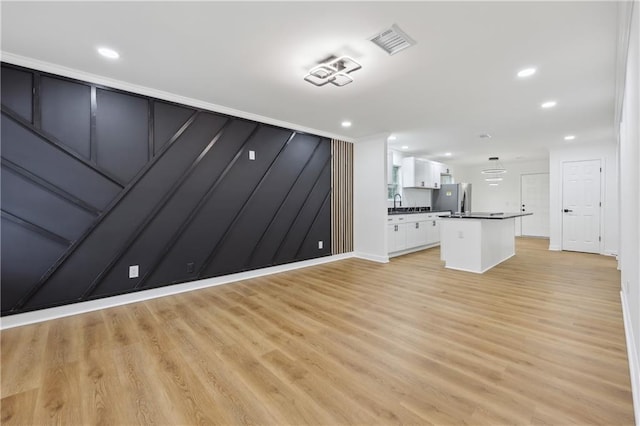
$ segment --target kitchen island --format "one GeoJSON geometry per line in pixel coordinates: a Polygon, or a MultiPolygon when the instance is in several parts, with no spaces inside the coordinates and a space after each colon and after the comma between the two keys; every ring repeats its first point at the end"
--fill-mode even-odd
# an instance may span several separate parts
{"type": "Polygon", "coordinates": [[[533,214],[531,213],[477,213],[456,214],[440,216],[441,258],[445,263],[446,268],[478,273],[483,273],[502,262],[515,255],[515,218],[533,214]]]}

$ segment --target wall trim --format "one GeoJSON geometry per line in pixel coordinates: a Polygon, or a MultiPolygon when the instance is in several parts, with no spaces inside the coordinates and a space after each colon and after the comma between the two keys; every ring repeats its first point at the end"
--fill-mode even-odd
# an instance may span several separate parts
{"type": "Polygon", "coordinates": [[[69,78],[80,80],[158,99],[177,103],[197,108],[272,125],[301,132],[308,133],[333,139],[339,139],[346,142],[355,143],[355,139],[344,136],[260,115],[235,109],[193,98],[187,97],[172,93],[98,75],[39,60],[18,55],[0,50],[0,57],[3,62],[54,74],[69,78]]]}
{"type": "Polygon", "coordinates": [[[323,264],[354,257],[354,252],[328,256],[249,271],[172,285],[89,301],[76,303],[17,314],[0,318],[0,330],[66,317],[113,307],[149,300],[172,295],[240,281],[323,264]]]}
{"type": "Polygon", "coordinates": [[[632,390],[632,397],[635,415],[636,425],[640,425],[640,360],[636,351],[636,346],[634,341],[634,337],[628,303],[628,300],[624,291],[620,291],[626,341],[629,365],[631,386],[632,390]]]}
{"type": "Polygon", "coordinates": [[[550,245],[549,248],[550,251],[562,251],[561,247],[556,245],[550,245]]]}
{"type": "Polygon", "coordinates": [[[388,263],[389,261],[389,256],[381,256],[373,254],[366,253],[360,252],[354,252],[353,258],[354,257],[380,263],[388,263]]]}
{"type": "Polygon", "coordinates": [[[618,2],[618,30],[616,48],[616,65],[614,118],[614,125],[616,129],[616,139],[619,139],[619,124],[622,119],[622,114],[626,77],[628,53],[631,34],[631,26],[634,6],[637,7],[633,1],[618,2]]]}

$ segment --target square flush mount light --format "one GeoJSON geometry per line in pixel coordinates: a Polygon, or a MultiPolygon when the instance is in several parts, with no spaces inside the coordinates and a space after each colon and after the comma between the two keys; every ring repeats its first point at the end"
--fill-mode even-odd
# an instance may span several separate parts
{"type": "Polygon", "coordinates": [[[318,87],[331,83],[338,87],[343,86],[353,82],[353,78],[348,74],[361,68],[361,65],[353,59],[347,56],[342,56],[337,58],[332,56],[320,64],[310,69],[308,73],[303,79],[318,87]]]}

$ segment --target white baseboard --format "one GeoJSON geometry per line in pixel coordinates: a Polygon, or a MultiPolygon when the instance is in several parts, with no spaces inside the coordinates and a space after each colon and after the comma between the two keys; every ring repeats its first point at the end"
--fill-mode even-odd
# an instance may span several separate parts
{"type": "Polygon", "coordinates": [[[562,251],[562,248],[559,246],[554,245],[550,245],[549,248],[550,251],[562,251]]]}
{"type": "Polygon", "coordinates": [[[389,261],[389,256],[383,256],[366,253],[360,252],[355,252],[353,256],[362,259],[376,262],[381,263],[388,263],[389,261]]]}
{"type": "Polygon", "coordinates": [[[640,360],[638,357],[639,353],[634,338],[627,297],[625,292],[621,290],[621,300],[627,349],[629,362],[630,375],[632,391],[632,397],[635,415],[636,425],[640,425],[640,360]]]}
{"type": "Polygon", "coordinates": [[[388,257],[391,258],[411,253],[420,251],[439,246],[440,245],[439,241],[438,243],[420,246],[409,249],[404,250],[391,253],[390,253],[388,257]]]}
{"type": "Polygon", "coordinates": [[[337,255],[326,256],[314,259],[270,267],[233,274],[172,285],[121,295],[45,309],[8,316],[0,319],[0,330],[31,324],[103,309],[167,296],[244,280],[317,265],[354,257],[354,253],[350,252],[337,255]]]}

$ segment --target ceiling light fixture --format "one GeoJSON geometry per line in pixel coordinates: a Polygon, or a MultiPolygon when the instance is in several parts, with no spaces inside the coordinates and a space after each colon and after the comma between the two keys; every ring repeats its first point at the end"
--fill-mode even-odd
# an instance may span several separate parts
{"type": "Polygon", "coordinates": [[[443,154],[448,157],[452,156],[452,153],[450,152],[446,152],[448,153],[443,154]]]}
{"type": "Polygon", "coordinates": [[[346,128],[351,127],[352,123],[349,121],[343,121],[341,124],[341,126],[346,128]]]}
{"type": "Polygon", "coordinates": [[[361,68],[361,65],[349,56],[343,56],[339,57],[331,56],[318,65],[310,69],[308,73],[303,79],[318,87],[331,83],[337,86],[344,86],[354,81],[348,74],[361,68]]]}
{"type": "Polygon", "coordinates": [[[500,184],[496,183],[489,183],[489,186],[497,186],[500,184]]]}
{"type": "Polygon", "coordinates": [[[401,147],[401,148],[405,150],[409,148],[410,147],[405,145],[401,147]]]}
{"type": "Polygon", "coordinates": [[[522,70],[517,73],[517,76],[521,78],[525,78],[534,75],[536,72],[536,68],[527,68],[522,70]]]}
{"type": "Polygon", "coordinates": [[[575,139],[575,135],[568,135],[564,137],[564,140],[571,141],[569,140],[573,140],[575,139]]]}
{"type": "Polygon", "coordinates": [[[485,181],[490,182],[495,182],[504,180],[499,175],[506,173],[506,170],[499,160],[499,157],[489,157],[490,167],[484,169],[480,172],[489,176],[485,178],[485,181]]]}
{"type": "Polygon", "coordinates": [[[555,101],[548,101],[541,104],[541,107],[546,109],[549,108],[555,107],[557,104],[557,102],[555,101]]]}
{"type": "Polygon", "coordinates": [[[388,137],[388,140],[393,141],[394,141],[398,138],[396,136],[392,135],[388,137]]]}
{"type": "Polygon", "coordinates": [[[119,53],[112,49],[105,47],[101,47],[97,49],[98,53],[104,57],[111,59],[118,59],[120,55],[119,54],[119,53]]]}

